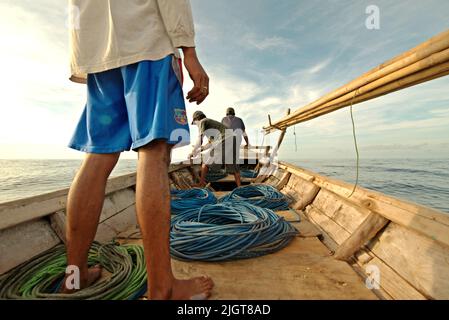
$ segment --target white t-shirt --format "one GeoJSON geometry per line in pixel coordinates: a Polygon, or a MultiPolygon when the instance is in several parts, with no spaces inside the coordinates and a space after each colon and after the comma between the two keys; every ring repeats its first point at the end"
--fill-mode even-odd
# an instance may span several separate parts
{"type": "Polygon", "coordinates": [[[70,25],[71,81],[85,83],[87,74],[105,71],[145,60],[159,60],[170,54],[179,55],[177,48],[182,47],[194,47],[194,28],[191,8],[189,0],[69,0],[70,25]]]}

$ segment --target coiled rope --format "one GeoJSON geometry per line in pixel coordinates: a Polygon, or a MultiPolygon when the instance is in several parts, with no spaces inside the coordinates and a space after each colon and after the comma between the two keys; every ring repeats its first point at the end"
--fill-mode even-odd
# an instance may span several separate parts
{"type": "Polygon", "coordinates": [[[256,171],[252,170],[241,170],[240,173],[241,173],[241,177],[246,178],[256,178],[257,176],[258,175],[256,171]]]}
{"type": "Polygon", "coordinates": [[[238,201],[231,201],[213,205],[206,205],[199,209],[192,209],[172,217],[170,237],[171,244],[170,248],[172,257],[182,260],[221,261],[250,258],[268,254],[279,250],[286,246],[297,234],[297,230],[289,223],[269,209],[258,207],[249,203],[238,201]]]}
{"type": "Polygon", "coordinates": [[[206,180],[209,182],[215,182],[228,176],[227,172],[224,170],[220,170],[218,171],[209,171],[206,176],[206,180]]]}
{"type": "Polygon", "coordinates": [[[175,189],[171,190],[171,210],[172,214],[178,214],[190,209],[200,208],[204,205],[209,204],[213,204],[217,203],[217,199],[213,193],[209,189],[193,188],[194,189],[183,190],[179,190],[175,189]]]}
{"type": "Polygon", "coordinates": [[[146,284],[147,278],[143,248],[138,245],[122,245],[108,244],[104,245],[94,242],[89,252],[88,262],[89,266],[99,264],[106,270],[111,273],[110,277],[98,281],[89,287],[70,294],[55,293],[55,289],[65,276],[65,269],[67,265],[64,245],[59,245],[45,252],[32,260],[21,265],[0,277],[0,299],[51,299],[55,300],[64,299],[125,300],[137,299],[146,292],[146,284]]]}
{"type": "Polygon", "coordinates": [[[244,186],[236,188],[230,193],[224,196],[218,200],[219,203],[223,202],[227,202],[231,200],[236,201],[244,201],[263,208],[266,208],[277,211],[282,210],[287,210],[289,209],[287,198],[283,194],[273,187],[268,185],[256,185],[252,185],[244,186]]]}

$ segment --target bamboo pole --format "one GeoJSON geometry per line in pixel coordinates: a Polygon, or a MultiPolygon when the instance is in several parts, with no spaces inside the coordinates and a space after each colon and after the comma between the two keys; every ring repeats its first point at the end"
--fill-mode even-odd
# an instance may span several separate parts
{"type": "Polygon", "coordinates": [[[304,122],[353,104],[354,105],[369,100],[403,89],[438,78],[449,74],[449,62],[447,62],[436,66],[389,83],[365,94],[361,95],[353,95],[353,98],[334,105],[330,105],[325,109],[316,110],[315,112],[302,115],[285,124],[286,127],[297,123],[304,122]]]}
{"type": "MultiPolygon", "coordinates": [[[[352,100],[356,96],[362,95],[371,90],[377,89],[390,82],[397,81],[408,76],[413,73],[417,73],[421,71],[444,62],[449,61],[449,29],[412,49],[386,62],[347,84],[310,104],[298,110],[278,121],[273,123],[270,120],[270,125],[264,128],[268,133],[276,129],[282,129],[290,125],[301,122],[296,120],[303,118],[305,114],[315,114],[318,109],[323,110],[328,107],[352,100]]],[[[437,74],[444,74],[444,70],[437,74]]],[[[430,74],[428,78],[434,79],[430,74]]]]}
{"type": "MultiPolygon", "coordinates": [[[[372,82],[362,87],[352,91],[340,97],[329,102],[319,106],[311,110],[312,113],[318,110],[323,109],[329,106],[353,99],[355,90],[357,93],[357,95],[361,95],[365,93],[373,90],[393,81],[398,80],[407,76],[439,64],[445,61],[449,61],[449,49],[446,50],[433,55],[414,64],[399,70],[388,75],[382,78],[372,82]]],[[[304,115],[308,113],[306,110],[302,111],[298,114],[304,115]]]]}
{"type": "MultiPolygon", "coordinates": [[[[423,60],[428,61],[427,58],[441,51],[449,48],[449,35],[436,43],[427,44],[423,49],[415,52],[408,56],[374,72],[369,72],[365,75],[360,77],[346,85],[334,91],[320,99],[293,113],[292,117],[304,110],[311,110],[316,107],[346,94],[371,82],[381,79],[387,75],[423,60]]],[[[274,124],[275,125],[282,125],[282,119],[274,124]]],[[[423,62],[424,66],[427,62],[423,62]]]]}

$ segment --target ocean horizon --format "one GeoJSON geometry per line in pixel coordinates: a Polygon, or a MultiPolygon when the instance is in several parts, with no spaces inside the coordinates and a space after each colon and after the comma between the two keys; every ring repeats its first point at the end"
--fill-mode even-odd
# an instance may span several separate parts
{"type": "MultiPolygon", "coordinates": [[[[359,169],[359,186],[383,193],[387,195],[433,208],[449,214],[449,159],[361,159],[359,169]]],[[[0,159],[0,203],[26,198],[62,189],[69,187],[83,159],[26,159],[4,160],[0,159]]],[[[355,183],[356,177],[356,161],[352,159],[281,159],[285,161],[291,163],[308,170],[349,183],[355,183]]],[[[111,174],[113,177],[135,172],[137,163],[136,159],[121,159],[111,174]]]]}

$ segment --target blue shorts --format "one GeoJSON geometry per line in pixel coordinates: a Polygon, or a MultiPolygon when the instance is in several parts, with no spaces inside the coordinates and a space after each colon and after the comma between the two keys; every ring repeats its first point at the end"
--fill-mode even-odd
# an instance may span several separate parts
{"type": "Polygon", "coordinates": [[[132,149],[135,151],[139,148],[157,139],[165,140],[169,144],[180,146],[190,144],[189,129],[182,89],[182,76],[178,59],[171,55],[157,61],[144,61],[118,68],[98,73],[88,75],[87,84],[88,91],[87,102],[72,139],[69,144],[70,148],[90,153],[116,153],[132,149]]]}

